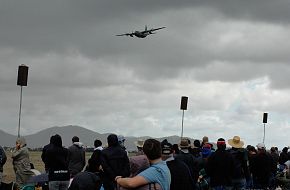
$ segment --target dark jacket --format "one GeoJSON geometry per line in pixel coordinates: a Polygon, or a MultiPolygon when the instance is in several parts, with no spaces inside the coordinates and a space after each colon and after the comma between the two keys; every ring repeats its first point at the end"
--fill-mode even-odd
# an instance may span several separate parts
{"type": "Polygon", "coordinates": [[[5,153],[5,151],[0,145],[0,172],[3,172],[3,167],[7,160],[7,157],[5,153]]]}
{"type": "Polygon", "coordinates": [[[231,184],[234,168],[234,163],[233,158],[231,154],[225,150],[218,149],[218,150],[210,155],[205,169],[207,174],[210,178],[210,185],[211,187],[222,186],[231,186],[231,184]]]}
{"type": "Polygon", "coordinates": [[[68,148],[68,158],[69,166],[68,164],[69,171],[71,175],[71,176],[75,176],[78,173],[82,171],[86,163],[85,156],[85,152],[84,148],[83,148],[81,143],[77,142],[74,142],[74,144],[68,148]]]}
{"type": "Polygon", "coordinates": [[[88,164],[86,170],[87,171],[95,173],[95,172],[99,172],[99,167],[101,164],[101,152],[103,151],[96,149],[93,153],[88,161],[88,164]]]}
{"type": "Polygon", "coordinates": [[[191,153],[185,153],[181,151],[180,152],[180,153],[176,155],[175,159],[183,162],[186,164],[190,172],[191,177],[194,182],[194,184],[196,183],[198,176],[199,168],[198,164],[191,153]]]}
{"type": "Polygon", "coordinates": [[[250,174],[248,166],[248,160],[247,151],[246,153],[245,149],[239,148],[240,149],[234,148],[228,151],[232,154],[234,162],[234,168],[233,179],[250,179],[250,174]]]}
{"type": "Polygon", "coordinates": [[[46,159],[47,165],[49,169],[49,176],[48,174],[49,181],[67,181],[70,179],[70,175],[68,169],[68,159],[67,161],[68,155],[68,151],[66,148],[62,147],[62,141],[60,136],[54,139],[53,146],[49,147],[46,151],[46,159]]]}
{"type": "Polygon", "coordinates": [[[279,164],[283,164],[290,159],[289,158],[289,157],[287,152],[288,148],[285,152],[284,148],[283,150],[280,154],[278,161],[279,161],[279,164]]]}
{"type": "Polygon", "coordinates": [[[115,187],[115,182],[114,180],[116,176],[120,176],[127,177],[130,175],[130,169],[129,160],[127,154],[127,152],[122,149],[118,142],[118,139],[116,135],[109,135],[107,141],[108,139],[108,143],[109,147],[103,150],[102,151],[101,157],[102,161],[102,167],[104,171],[104,175],[103,180],[105,189],[111,189],[115,187]]]}
{"type": "Polygon", "coordinates": [[[51,144],[48,144],[44,146],[42,151],[41,158],[44,163],[45,169],[45,171],[48,171],[48,167],[46,159],[47,159],[46,154],[46,152],[49,148],[50,147],[54,146],[50,143],[51,144]]]}
{"type": "Polygon", "coordinates": [[[254,183],[258,184],[263,187],[267,187],[269,185],[269,181],[271,176],[274,171],[273,162],[273,160],[270,154],[265,151],[259,151],[252,159],[252,163],[251,161],[252,166],[251,167],[254,183]]]}
{"type": "Polygon", "coordinates": [[[181,161],[174,159],[176,160],[167,161],[166,163],[170,171],[171,175],[171,179],[170,190],[193,190],[195,185],[190,175],[191,175],[189,169],[185,163],[181,161]]]}

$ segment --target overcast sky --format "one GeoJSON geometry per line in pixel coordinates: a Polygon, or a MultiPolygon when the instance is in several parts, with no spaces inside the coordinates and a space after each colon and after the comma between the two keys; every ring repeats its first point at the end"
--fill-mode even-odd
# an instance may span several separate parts
{"type": "Polygon", "coordinates": [[[53,126],[78,125],[100,133],[115,133],[127,136],[147,136],[158,137],[173,135],[181,135],[182,112],[179,108],[181,96],[188,96],[188,109],[184,114],[184,136],[201,139],[205,134],[212,141],[216,141],[220,136],[228,140],[237,134],[247,144],[255,145],[263,140],[263,126],[262,119],[264,111],[269,113],[265,141],[267,147],[276,146],[281,147],[290,145],[289,139],[290,129],[290,52],[290,0],[235,0],[203,1],[149,0],[145,1],[129,0],[83,0],[51,0],[47,1],[31,0],[0,0],[0,129],[17,136],[20,89],[16,84],[18,66],[22,64],[29,66],[28,86],[23,88],[23,99],[20,135],[28,135],[53,126]],[[115,35],[144,29],[146,24],[148,28],[167,27],[143,39],[125,36],[119,37],[115,35]]]}

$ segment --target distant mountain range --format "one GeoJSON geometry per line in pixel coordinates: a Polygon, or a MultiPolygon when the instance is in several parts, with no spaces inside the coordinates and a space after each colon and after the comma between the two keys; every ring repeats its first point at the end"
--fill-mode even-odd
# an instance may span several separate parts
{"type": "MultiPolygon", "coordinates": [[[[101,134],[85,128],[79,126],[75,126],[69,125],[70,126],[56,127],[52,127],[31,135],[23,136],[26,139],[28,148],[41,148],[45,145],[49,143],[49,140],[52,135],[59,134],[62,138],[63,144],[66,148],[72,144],[71,140],[73,136],[78,136],[83,144],[88,147],[93,147],[94,140],[97,139],[101,140],[103,142],[103,146],[105,146],[107,142],[107,137],[110,133],[101,134]]],[[[14,147],[17,136],[12,135],[0,130],[0,145],[3,147],[14,147]]],[[[128,151],[136,150],[135,142],[139,139],[145,140],[151,137],[146,136],[142,137],[125,137],[125,145],[128,151]]],[[[161,141],[166,138],[172,144],[180,142],[180,136],[170,136],[166,137],[158,138],[156,139],[161,141]]],[[[194,139],[190,139],[192,143],[194,139]]]]}

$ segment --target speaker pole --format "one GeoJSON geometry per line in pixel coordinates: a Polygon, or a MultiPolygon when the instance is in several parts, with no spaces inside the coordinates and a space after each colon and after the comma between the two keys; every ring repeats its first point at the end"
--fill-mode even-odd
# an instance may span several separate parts
{"type": "Polygon", "coordinates": [[[264,144],[265,140],[265,124],[267,123],[268,117],[268,113],[263,113],[263,119],[264,129],[263,142],[264,144]]]}
{"type": "Polygon", "coordinates": [[[21,87],[20,96],[20,102],[19,111],[18,128],[18,138],[20,137],[20,133],[21,119],[22,100],[22,98],[23,86],[27,86],[28,70],[28,66],[27,66],[23,64],[18,67],[18,68],[17,85],[21,87]]]}
{"type": "Polygon", "coordinates": [[[183,128],[184,114],[184,110],[182,110],[182,124],[181,137],[181,141],[183,137],[183,128]]]}
{"type": "Polygon", "coordinates": [[[21,85],[20,99],[19,115],[18,128],[18,139],[20,136],[20,129],[21,119],[21,115],[22,101],[22,88],[23,88],[21,85]]]}
{"type": "Polygon", "coordinates": [[[265,122],[264,124],[264,133],[263,140],[263,144],[265,141],[265,122]]]}
{"type": "Polygon", "coordinates": [[[181,141],[183,137],[183,128],[184,114],[184,110],[187,110],[187,107],[188,97],[184,96],[182,96],[181,99],[180,109],[183,111],[182,114],[182,124],[181,137],[181,141]]]}

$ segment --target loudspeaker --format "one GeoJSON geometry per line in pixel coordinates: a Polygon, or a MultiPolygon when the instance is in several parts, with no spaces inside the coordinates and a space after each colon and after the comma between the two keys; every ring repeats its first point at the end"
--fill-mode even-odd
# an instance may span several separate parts
{"type": "Polygon", "coordinates": [[[28,72],[28,66],[22,64],[22,66],[21,64],[18,68],[18,72],[17,85],[22,86],[27,86],[28,72]]]}
{"type": "Polygon", "coordinates": [[[181,102],[180,109],[183,110],[187,110],[187,107],[188,97],[182,96],[181,98],[181,102]]]}
{"type": "Polygon", "coordinates": [[[264,113],[263,116],[263,123],[267,123],[267,121],[268,113],[264,113]]]}

